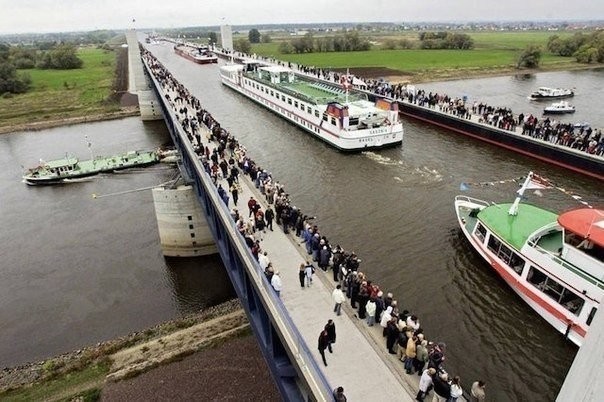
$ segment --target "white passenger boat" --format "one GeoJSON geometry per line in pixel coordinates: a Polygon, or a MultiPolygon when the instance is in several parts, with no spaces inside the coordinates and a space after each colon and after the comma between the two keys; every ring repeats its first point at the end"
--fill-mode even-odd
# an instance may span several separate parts
{"type": "Polygon", "coordinates": [[[575,107],[569,104],[569,103],[565,101],[561,101],[559,102],[553,103],[549,106],[544,108],[544,114],[565,114],[574,113],[575,111],[575,107]]]}
{"type": "Polygon", "coordinates": [[[263,65],[256,60],[244,60],[242,64],[229,64],[220,68],[222,83],[253,100],[324,141],[342,151],[358,151],[375,148],[379,148],[401,144],[403,139],[403,127],[398,114],[398,106],[396,102],[383,99],[372,102],[368,100],[367,94],[351,88],[345,75],[341,85],[313,79],[299,74],[286,67],[274,65],[263,65]]]}
{"type": "Polygon", "coordinates": [[[538,90],[530,94],[528,98],[531,100],[548,100],[566,98],[574,96],[574,91],[571,89],[555,88],[543,87],[539,87],[538,90]]]}
{"type": "Polygon", "coordinates": [[[598,308],[604,292],[604,210],[586,207],[568,211],[559,215],[530,204],[519,203],[526,189],[545,188],[547,184],[531,172],[526,179],[514,203],[494,204],[465,196],[456,196],[455,209],[461,230],[472,246],[524,301],[556,329],[577,345],[581,345],[598,308]]]}

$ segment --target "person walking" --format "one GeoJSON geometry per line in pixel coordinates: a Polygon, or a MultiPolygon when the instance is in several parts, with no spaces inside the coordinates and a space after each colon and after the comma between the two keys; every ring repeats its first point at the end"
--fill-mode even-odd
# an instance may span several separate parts
{"type": "Polygon", "coordinates": [[[280,297],[280,293],[282,289],[282,281],[280,277],[279,272],[278,270],[275,270],[273,275],[271,279],[271,285],[275,291],[278,297],[280,297]]]}
{"type": "Polygon", "coordinates": [[[305,272],[305,264],[303,263],[301,263],[299,267],[299,281],[302,288],[306,287],[305,286],[306,273],[305,272]]]}
{"type": "Polygon", "coordinates": [[[306,286],[309,287],[312,285],[312,276],[314,272],[314,268],[312,264],[310,264],[307,260],[305,268],[306,282],[306,286]]]}
{"type": "Polygon", "coordinates": [[[231,193],[234,204],[235,205],[237,205],[238,200],[239,196],[239,186],[237,183],[233,183],[230,188],[231,193]]]}
{"type": "Polygon", "coordinates": [[[333,390],[333,395],[335,402],[346,402],[347,400],[346,396],[344,394],[344,390],[342,386],[340,386],[333,390]]]}
{"type": "MultiPolygon", "coordinates": [[[[342,304],[346,299],[341,289],[341,285],[337,285],[333,292],[332,293],[332,297],[335,304],[334,307],[334,311],[338,317],[341,315],[341,308],[342,304]]],[[[303,283],[303,279],[301,279],[301,283],[303,283]]]]}
{"type": "Polygon", "coordinates": [[[329,319],[325,327],[329,337],[329,340],[328,349],[330,353],[333,353],[332,346],[336,341],[336,329],[335,324],[332,319],[329,319]]]}
{"type": "Polygon", "coordinates": [[[320,334],[318,340],[318,349],[323,361],[323,362],[326,367],[328,366],[325,355],[325,349],[327,349],[329,345],[329,337],[328,333],[326,329],[323,329],[320,334]]]}
{"type": "Polygon", "coordinates": [[[266,225],[270,230],[271,231],[273,231],[273,222],[275,215],[275,214],[272,208],[269,206],[265,213],[266,225]]]}

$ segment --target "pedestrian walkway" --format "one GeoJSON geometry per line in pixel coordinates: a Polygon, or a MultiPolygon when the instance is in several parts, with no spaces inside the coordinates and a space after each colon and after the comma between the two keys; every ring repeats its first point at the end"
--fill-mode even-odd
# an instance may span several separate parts
{"type": "MultiPolygon", "coordinates": [[[[261,242],[261,249],[267,252],[274,269],[279,271],[283,284],[281,298],[289,314],[311,351],[315,353],[315,360],[328,380],[334,387],[343,386],[347,397],[351,400],[384,400],[413,401],[416,391],[401,378],[402,365],[399,361],[400,371],[396,367],[396,359],[386,353],[380,330],[365,327],[364,321],[355,318],[353,309],[344,306],[342,316],[336,316],[333,312],[334,304],[330,293],[336,286],[329,281],[329,273],[324,273],[317,267],[312,286],[301,288],[298,275],[300,264],[306,262],[307,255],[302,240],[291,233],[286,235],[275,223],[273,232],[268,229],[261,242]],[[319,334],[329,319],[333,319],[336,326],[337,342],[332,346],[333,353],[326,352],[328,367],[324,366],[317,348],[319,334]],[[369,332],[379,332],[379,339],[369,332]],[[375,351],[378,346],[383,352],[375,351]]],[[[237,207],[242,216],[247,216],[247,202],[252,195],[262,206],[263,211],[267,209],[267,202],[246,175],[240,174],[241,190],[237,207]]],[[[217,182],[228,188],[226,180],[222,179],[217,182]]],[[[229,199],[229,208],[235,207],[229,199]]]]}

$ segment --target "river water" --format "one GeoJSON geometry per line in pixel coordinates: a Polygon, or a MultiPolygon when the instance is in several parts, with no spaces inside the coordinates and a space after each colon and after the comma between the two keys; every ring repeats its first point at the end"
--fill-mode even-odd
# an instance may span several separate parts
{"type": "Polygon", "coordinates": [[[21,182],[22,167],[36,166],[40,158],[49,160],[61,158],[67,152],[85,159],[91,157],[85,136],[89,138],[94,154],[107,155],[140,149],[153,149],[170,140],[163,122],[144,123],[138,117],[59,128],[35,132],[0,135],[0,184],[0,212],[2,227],[0,234],[0,366],[11,366],[40,359],[142,329],[230,298],[234,293],[218,257],[191,259],[164,259],[161,253],[152,197],[149,190],[119,196],[92,198],[92,194],[102,195],[154,185],[170,180],[177,169],[167,165],[157,165],[143,169],[131,169],[118,174],[96,176],[88,181],[55,186],[30,187],[21,182]]]}
{"type": "MultiPolygon", "coordinates": [[[[221,124],[237,136],[260,165],[266,167],[285,186],[298,208],[316,217],[322,230],[333,242],[357,253],[363,261],[360,267],[386,291],[393,291],[400,305],[418,314],[430,340],[445,341],[448,347],[446,367],[453,374],[459,374],[466,385],[479,378],[486,379],[489,400],[554,400],[577,350],[519,299],[495,273],[472,251],[457,226],[452,202],[462,181],[480,182],[520,177],[532,169],[566,188],[574,190],[591,202],[601,202],[604,193],[600,182],[412,120],[405,120],[406,134],[403,147],[351,155],[338,153],[265,109],[220,84],[217,66],[200,66],[174,55],[169,45],[151,45],[150,49],[182,83],[190,89],[221,124]]],[[[600,112],[603,106],[601,91],[604,84],[604,70],[537,75],[533,78],[510,77],[429,84],[461,97],[472,87],[472,95],[485,94],[481,99],[493,105],[507,105],[519,112],[534,106],[525,97],[538,86],[576,87],[577,117],[600,127],[604,126],[600,112]]],[[[468,195],[495,201],[507,201],[513,198],[516,187],[508,184],[471,189],[468,195]]],[[[551,190],[542,198],[532,201],[556,211],[580,205],[566,195],[551,190]]]]}
{"type": "MultiPolygon", "coordinates": [[[[255,160],[285,186],[296,206],[315,217],[324,234],[348,250],[354,250],[362,260],[361,269],[383,289],[394,293],[401,306],[417,314],[430,340],[447,342],[447,371],[461,376],[465,385],[479,378],[486,380],[489,400],[553,400],[577,351],[514,294],[470,248],[457,226],[452,203],[462,181],[477,182],[514,178],[533,170],[592,201],[601,201],[604,193],[600,182],[412,120],[405,120],[406,136],[402,147],[350,155],[339,153],[219,83],[217,65],[200,66],[174,55],[169,45],[149,45],[150,49],[223,125],[240,139],[255,160]]],[[[87,133],[98,152],[106,153],[157,146],[168,139],[162,124],[144,124],[137,119],[124,120],[0,137],[2,162],[0,206],[4,227],[0,244],[4,268],[0,273],[1,365],[32,360],[126,333],[218,300],[231,290],[216,258],[185,261],[165,260],[161,255],[150,192],[142,192],[91,200],[90,193],[104,194],[168,181],[174,172],[162,166],[72,185],[48,188],[29,188],[19,182],[20,165],[32,165],[41,157],[59,156],[67,150],[83,156],[88,152],[82,136],[87,133]]],[[[498,77],[491,96],[525,97],[537,83],[498,77]],[[526,82],[526,88],[516,88],[518,82],[526,82]]],[[[516,188],[507,184],[475,188],[466,194],[494,201],[510,201],[516,188]]],[[[577,86],[577,93],[586,93],[578,84],[579,76],[594,85],[602,85],[604,76],[601,72],[555,73],[560,80],[555,86],[577,86]]],[[[530,200],[557,211],[578,205],[563,193],[550,191],[542,198],[530,200]]],[[[465,95],[464,88],[488,85],[489,79],[429,84],[465,95]]],[[[593,124],[602,109],[601,99],[593,95],[589,115],[593,124]]],[[[498,103],[495,98],[482,98],[492,104],[508,104],[505,97],[498,103]]]]}

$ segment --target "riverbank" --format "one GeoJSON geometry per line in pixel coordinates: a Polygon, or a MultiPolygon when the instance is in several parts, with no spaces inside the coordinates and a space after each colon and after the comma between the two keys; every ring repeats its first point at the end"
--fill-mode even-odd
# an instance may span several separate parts
{"type": "MultiPolygon", "coordinates": [[[[201,312],[160,324],[151,328],[45,360],[11,368],[4,368],[0,373],[0,400],[61,400],[79,396],[87,400],[96,400],[107,391],[111,396],[107,400],[124,399],[114,397],[118,394],[131,393],[137,388],[138,395],[147,400],[150,396],[148,384],[144,385],[146,379],[132,380],[137,376],[169,363],[179,362],[189,356],[185,366],[206,367],[199,372],[220,367],[225,371],[241,370],[241,366],[233,367],[226,359],[232,359],[234,349],[244,350],[247,356],[238,360],[250,363],[250,376],[239,375],[239,381],[247,382],[244,389],[266,395],[272,400],[278,394],[267,369],[257,373],[255,369],[264,362],[254,339],[250,334],[249,325],[239,302],[235,299],[201,312]],[[138,388],[120,384],[123,379],[138,384],[138,388]],[[213,365],[213,359],[221,362],[213,365]]],[[[163,385],[170,392],[186,392],[191,396],[189,387],[163,385]]],[[[230,387],[228,382],[223,390],[213,384],[214,392],[227,391],[230,387]]],[[[164,382],[180,379],[164,375],[159,375],[164,382]]],[[[207,372],[205,383],[212,381],[212,373],[207,372]]],[[[182,381],[193,381],[184,374],[182,381]]],[[[177,365],[170,365],[170,372],[177,365]]],[[[142,398],[126,398],[135,401],[142,398]]],[[[152,379],[159,374],[152,374],[152,379]]]]}
{"type": "Polygon", "coordinates": [[[127,106],[115,111],[111,111],[103,113],[89,114],[89,115],[47,120],[28,123],[18,124],[0,127],[0,134],[4,134],[16,132],[29,131],[37,131],[52,128],[77,124],[111,120],[134,116],[138,116],[140,113],[138,106],[127,106]]]}

